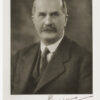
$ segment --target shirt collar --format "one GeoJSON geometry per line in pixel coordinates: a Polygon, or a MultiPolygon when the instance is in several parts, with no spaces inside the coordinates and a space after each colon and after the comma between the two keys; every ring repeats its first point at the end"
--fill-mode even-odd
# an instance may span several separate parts
{"type": "Polygon", "coordinates": [[[45,45],[44,44],[41,40],[41,42],[40,49],[41,47],[41,52],[43,52],[46,46],[50,52],[51,53],[55,52],[55,51],[62,40],[64,36],[64,33],[63,36],[56,42],[52,44],[47,46],[45,45]]]}

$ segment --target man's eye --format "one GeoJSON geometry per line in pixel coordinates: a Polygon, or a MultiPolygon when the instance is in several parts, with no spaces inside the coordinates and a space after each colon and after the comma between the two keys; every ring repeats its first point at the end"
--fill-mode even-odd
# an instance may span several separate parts
{"type": "Polygon", "coordinates": [[[55,16],[53,17],[59,16],[59,13],[51,13],[51,16],[55,16]]]}
{"type": "Polygon", "coordinates": [[[44,13],[40,13],[39,16],[41,17],[45,17],[47,15],[44,13]]]}

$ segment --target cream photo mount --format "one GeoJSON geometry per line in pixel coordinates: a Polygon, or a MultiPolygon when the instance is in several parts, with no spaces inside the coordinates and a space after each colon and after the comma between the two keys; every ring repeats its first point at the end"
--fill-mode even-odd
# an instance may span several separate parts
{"type": "Polygon", "coordinates": [[[21,95],[15,95],[11,94],[11,1],[9,0],[4,0],[4,60],[3,75],[3,99],[6,100],[84,100],[82,99],[91,100],[96,100],[94,96],[94,94],[83,94],[85,95],[81,94],[59,94],[61,95],[57,94],[48,94],[44,95],[46,94],[41,95],[35,94],[31,95],[33,94],[25,95],[27,94],[21,95]],[[5,62],[6,60],[6,64],[5,62]]]}

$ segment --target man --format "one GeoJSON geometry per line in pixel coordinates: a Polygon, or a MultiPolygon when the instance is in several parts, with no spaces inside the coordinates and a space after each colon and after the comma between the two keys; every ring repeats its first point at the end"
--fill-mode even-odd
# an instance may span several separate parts
{"type": "Polygon", "coordinates": [[[12,62],[12,67],[11,72],[12,70],[11,77],[12,75],[11,81],[12,85],[11,86],[11,93],[14,94],[87,94],[92,93],[92,69],[91,54],[79,46],[74,42],[65,37],[64,27],[66,26],[68,19],[68,15],[67,6],[65,0],[36,0],[33,2],[32,15],[32,19],[35,26],[37,30],[39,36],[41,40],[40,43],[37,43],[24,49],[19,51],[16,55],[12,62]]]}

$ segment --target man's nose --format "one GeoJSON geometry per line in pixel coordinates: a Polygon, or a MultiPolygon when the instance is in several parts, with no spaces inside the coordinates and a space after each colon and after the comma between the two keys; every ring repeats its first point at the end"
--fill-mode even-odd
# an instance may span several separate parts
{"type": "Polygon", "coordinates": [[[48,25],[52,23],[52,20],[50,15],[47,15],[45,19],[45,25],[48,25]]]}

